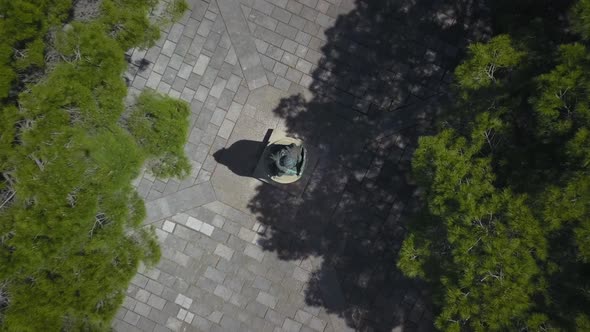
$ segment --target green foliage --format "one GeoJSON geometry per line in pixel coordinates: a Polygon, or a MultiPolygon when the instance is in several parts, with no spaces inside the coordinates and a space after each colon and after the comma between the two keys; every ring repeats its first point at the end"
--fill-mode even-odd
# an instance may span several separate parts
{"type": "Polygon", "coordinates": [[[66,18],[71,5],[71,0],[0,0],[0,12],[3,16],[0,20],[0,99],[8,97],[13,83],[17,76],[17,72],[21,72],[35,66],[44,67],[44,39],[50,26],[59,23],[66,18]]]}
{"type": "Polygon", "coordinates": [[[589,329],[590,283],[590,101],[589,51],[583,40],[587,39],[590,2],[583,0],[574,5],[573,26],[580,36],[564,36],[564,29],[545,33],[546,26],[537,23],[527,30],[517,24],[519,30],[494,37],[490,42],[471,44],[467,58],[455,71],[462,99],[456,105],[457,110],[436,135],[421,138],[412,163],[416,181],[424,190],[428,208],[412,226],[399,254],[398,267],[408,276],[424,279],[432,285],[439,310],[435,324],[439,329],[448,331],[585,330],[589,329]],[[541,39],[545,47],[531,40],[541,39]]]}
{"type": "Polygon", "coordinates": [[[515,66],[522,60],[524,53],[516,50],[512,45],[511,38],[507,35],[500,35],[495,37],[487,43],[476,43],[469,46],[469,59],[456,68],[455,74],[459,83],[464,90],[477,89],[489,86],[493,83],[496,83],[498,79],[498,71],[509,69],[515,66]]]}
{"type": "Polygon", "coordinates": [[[579,0],[576,5],[572,9],[572,26],[581,36],[584,40],[588,40],[590,37],[590,0],[579,0]]]}
{"type": "MultiPolygon", "coordinates": [[[[2,101],[0,116],[0,267],[0,292],[8,297],[8,305],[0,302],[0,331],[109,331],[110,323],[125,295],[125,291],[140,262],[155,264],[161,255],[153,229],[141,226],[145,214],[144,204],[130,183],[137,176],[148,155],[170,165],[167,175],[183,167],[179,159],[187,158],[176,148],[184,143],[180,138],[161,143],[176,143],[173,147],[152,145],[149,153],[121,123],[127,91],[122,75],[127,65],[123,56],[127,47],[151,44],[157,36],[158,26],[150,23],[148,14],[156,3],[152,0],[120,1],[102,1],[104,8],[101,17],[88,23],[72,22],[62,28],[72,1],[57,0],[25,1],[0,1],[0,74],[0,97],[2,101]],[[43,69],[48,39],[64,61],[55,64],[43,78],[22,91],[15,91],[23,72],[43,69]],[[116,12],[106,10],[113,4],[119,6],[116,12]],[[54,31],[55,38],[47,38],[48,31],[54,31]],[[164,158],[172,152],[171,160],[164,158]]],[[[154,120],[151,126],[160,130],[168,129],[186,140],[187,105],[167,98],[154,105],[165,108],[176,127],[165,126],[154,120]]]]}
{"type": "Polygon", "coordinates": [[[590,112],[586,95],[589,84],[588,78],[584,73],[589,69],[588,62],[588,54],[586,49],[582,44],[561,45],[560,51],[559,64],[547,74],[540,75],[538,79],[538,86],[539,92],[534,101],[534,105],[538,117],[540,134],[544,136],[561,135],[580,125],[586,126],[590,124],[590,112]],[[574,122],[580,122],[577,126],[574,122]]]}
{"type": "Polygon", "coordinates": [[[158,177],[168,177],[172,176],[185,177],[190,171],[190,164],[183,149],[188,137],[188,117],[190,113],[189,106],[186,102],[161,95],[151,90],[145,90],[139,97],[136,105],[129,118],[128,125],[131,132],[135,137],[139,145],[152,160],[149,162],[151,171],[158,177]]]}

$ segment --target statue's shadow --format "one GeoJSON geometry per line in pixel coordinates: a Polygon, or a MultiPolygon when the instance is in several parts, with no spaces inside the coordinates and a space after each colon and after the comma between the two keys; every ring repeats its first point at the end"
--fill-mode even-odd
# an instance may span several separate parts
{"type": "Polygon", "coordinates": [[[213,155],[216,162],[227,167],[230,171],[239,176],[246,177],[253,177],[254,170],[259,159],[266,145],[265,141],[239,140],[234,143],[230,146],[217,151],[213,155]]]}

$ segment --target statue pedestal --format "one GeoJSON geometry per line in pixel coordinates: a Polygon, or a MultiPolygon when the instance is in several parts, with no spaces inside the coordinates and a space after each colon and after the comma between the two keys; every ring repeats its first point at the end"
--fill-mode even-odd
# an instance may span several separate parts
{"type": "Polygon", "coordinates": [[[300,146],[303,142],[301,140],[287,136],[284,132],[273,130],[273,131],[269,138],[264,142],[265,148],[260,157],[254,171],[253,176],[261,181],[267,183],[296,196],[300,196],[305,189],[316,166],[319,159],[319,150],[306,144],[304,145],[307,151],[307,159],[305,168],[301,176],[283,176],[279,178],[275,178],[271,179],[268,168],[269,158],[269,151],[268,146],[273,143],[286,144],[294,143],[300,146]]]}

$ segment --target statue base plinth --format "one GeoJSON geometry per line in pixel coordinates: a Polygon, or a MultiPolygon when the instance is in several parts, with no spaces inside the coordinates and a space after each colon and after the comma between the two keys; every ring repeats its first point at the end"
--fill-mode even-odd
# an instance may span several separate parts
{"type": "Polygon", "coordinates": [[[307,156],[306,165],[301,176],[294,175],[290,176],[270,177],[268,167],[269,159],[269,151],[268,146],[273,143],[286,144],[294,143],[298,145],[304,144],[301,140],[287,136],[284,132],[273,130],[269,138],[263,142],[265,146],[264,150],[261,155],[254,171],[253,176],[263,182],[267,183],[296,196],[301,196],[307,185],[319,159],[319,152],[316,148],[306,144],[304,145],[307,151],[307,156]]]}

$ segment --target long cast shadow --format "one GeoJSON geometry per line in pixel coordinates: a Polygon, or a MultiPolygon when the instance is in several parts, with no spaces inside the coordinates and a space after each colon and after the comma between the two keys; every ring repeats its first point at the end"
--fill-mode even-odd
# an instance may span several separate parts
{"type": "MultiPolygon", "coordinates": [[[[261,185],[248,207],[260,222],[268,226],[267,231],[260,243],[265,250],[277,252],[281,259],[292,260],[321,255],[323,262],[313,273],[305,291],[307,304],[325,307],[327,311],[345,318],[348,327],[359,331],[389,331],[401,325],[404,330],[431,330],[432,326],[430,298],[422,285],[404,277],[395,265],[406,223],[421,205],[419,192],[412,183],[410,161],[418,136],[429,132],[430,125],[449,98],[449,85],[453,68],[468,42],[486,36],[489,24],[480,1],[461,0],[433,1],[357,0],[350,12],[338,16],[334,26],[325,32],[326,37],[318,67],[312,72],[311,101],[296,93],[282,100],[274,112],[283,118],[289,135],[296,136],[319,149],[321,157],[303,194],[296,198],[273,186],[261,185]]],[[[245,172],[236,168],[235,173],[245,172]]]]}

